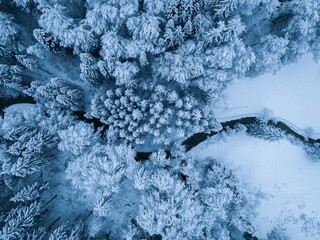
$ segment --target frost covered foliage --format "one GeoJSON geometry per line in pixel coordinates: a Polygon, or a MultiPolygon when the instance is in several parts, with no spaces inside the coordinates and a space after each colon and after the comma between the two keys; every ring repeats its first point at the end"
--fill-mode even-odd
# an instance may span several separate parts
{"type": "Polygon", "coordinates": [[[22,105],[20,109],[7,109],[4,118],[0,123],[1,145],[1,177],[7,185],[9,187],[15,187],[15,179],[26,177],[40,171],[42,165],[47,162],[46,158],[50,155],[50,153],[56,146],[58,140],[53,131],[49,130],[48,125],[45,124],[44,118],[40,110],[33,105],[27,105],[22,105]],[[25,109],[22,112],[21,109],[25,109]]]}
{"type": "Polygon", "coordinates": [[[43,103],[47,107],[51,109],[58,108],[62,108],[74,110],[78,110],[81,106],[81,100],[83,96],[82,91],[60,78],[51,78],[50,82],[44,85],[37,81],[32,82],[30,88],[24,92],[33,97],[38,101],[43,103]]]}
{"type": "Polygon", "coordinates": [[[144,169],[144,173],[137,171],[139,176],[145,176],[147,184],[143,194],[137,218],[137,223],[151,236],[160,236],[164,239],[229,239],[236,236],[240,237],[245,231],[249,231],[254,228],[249,222],[250,217],[245,209],[249,207],[249,203],[245,196],[248,196],[238,183],[232,172],[231,172],[214,160],[206,160],[200,163],[192,159],[169,159],[170,162],[182,161],[182,170],[174,171],[174,165],[152,169],[152,165],[144,169]]]}
{"type": "Polygon", "coordinates": [[[200,162],[186,157],[186,155],[178,149],[173,152],[173,156],[169,158],[163,149],[153,153],[147,162],[138,162],[134,160],[135,152],[129,145],[112,146],[98,144],[87,148],[85,152],[71,160],[65,172],[75,188],[80,189],[85,196],[84,201],[89,201],[94,213],[88,228],[88,234],[94,237],[103,236],[104,232],[109,234],[110,239],[150,239],[157,236],[163,239],[229,239],[233,237],[241,237],[246,232],[254,235],[254,226],[250,223],[251,215],[250,207],[252,203],[246,198],[250,195],[241,185],[230,170],[219,164],[215,160],[209,159],[200,162]]]}
{"type": "Polygon", "coordinates": [[[65,150],[69,151],[73,154],[75,155],[79,155],[85,151],[86,149],[95,144],[98,140],[98,134],[94,132],[92,125],[83,122],[79,122],[74,125],[75,126],[70,126],[66,129],[62,130],[59,131],[60,142],[58,146],[59,150],[63,151],[65,150]]]}
{"type": "MultiPolygon", "coordinates": [[[[1,47],[7,48],[0,56],[5,58],[7,52],[12,53],[11,61],[2,64],[0,83],[16,93],[23,91],[33,97],[47,107],[61,107],[71,110],[84,110],[102,119],[119,131],[118,137],[132,142],[145,142],[142,126],[131,126],[132,131],[123,132],[116,122],[105,120],[114,117],[110,112],[109,106],[96,106],[96,99],[110,99],[108,93],[120,87],[123,92],[133,89],[134,95],[147,102],[151,106],[154,102],[155,86],[166,86],[166,92],[176,91],[179,99],[184,102],[190,96],[196,98],[197,112],[204,115],[208,106],[214,108],[219,103],[222,90],[232,81],[241,77],[276,71],[285,64],[294,61],[304,53],[311,52],[317,57],[319,53],[319,3],[315,1],[295,0],[289,1],[267,0],[250,1],[236,0],[165,0],[99,1],[95,0],[83,1],[41,1],[37,0],[21,1],[4,0],[1,4],[3,11],[0,16],[1,47]],[[21,19],[27,19],[28,25],[21,19]],[[11,47],[7,50],[9,40],[11,47]]],[[[188,136],[203,129],[207,130],[211,127],[195,121],[184,121],[188,126],[184,127],[179,118],[180,105],[171,104],[167,95],[162,101],[164,113],[174,111],[170,124],[173,133],[188,136]]],[[[149,141],[168,143],[166,127],[150,128],[149,141]]],[[[132,103],[132,111],[125,112],[128,118],[135,119],[142,108],[132,103]]],[[[153,124],[153,112],[143,122],[153,124]]],[[[215,125],[214,110],[209,121],[215,125]]],[[[127,123],[116,117],[120,125],[127,123]]],[[[120,101],[122,95],[111,101],[120,101]]],[[[133,125],[141,123],[134,120],[133,125]]],[[[191,108],[188,115],[193,115],[191,108]]]]}
{"type": "Polygon", "coordinates": [[[135,151],[129,147],[125,145],[116,146],[112,147],[113,146],[94,145],[90,150],[81,155],[74,161],[70,163],[66,171],[67,176],[77,188],[85,190],[90,193],[94,193],[98,196],[108,197],[114,192],[119,191],[119,184],[124,174],[128,171],[130,171],[130,165],[134,163],[135,151]]]}
{"type": "Polygon", "coordinates": [[[3,134],[3,146],[7,150],[3,152],[1,162],[2,167],[1,172],[2,175],[8,177],[25,177],[39,171],[41,166],[46,162],[45,157],[56,145],[57,141],[56,137],[51,133],[38,125],[41,120],[41,116],[36,108],[31,108],[29,113],[22,113],[18,111],[11,111],[5,115],[5,117],[2,123],[1,130],[3,134]]]}
{"type": "Polygon", "coordinates": [[[283,139],[285,139],[291,142],[291,143],[300,147],[305,151],[310,159],[314,161],[320,161],[320,144],[319,142],[312,139],[309,139],[305,137],[292,135],[283,130],[272,125],[273,123],[268,124],[263,122],[258,122],[260,123],[250,124],[244,127],[246,131],[247,131],[249,135],[271,142],[275,141],[279,141],[283,139]]]}
{"type": "Polygon", "coordinates": [[[12,15],[5,13],[1,11],[0,14],[0,20],[1,24],[0,31],[0,43],[1,45],[5,45],[10,44],[10,42],[14,40],[18,32],[18,26],[13,22],[13,18],[14,19],[12,15]]]}
{"type": "MultiPolygon", "coordinates": [[[[110,209],[113,205],[112,200],[117,193],[125,190],[123,184],[124,180],[132,175],[132,173],[135,168],[135,150],[130,146],[123,144],[116,146],[99,144],[97,138],[91,145],[87,145],[80,153],[79,150],[73,152],[76,156],[76,158],[68,164],[66,171],[66,178],[70,180],[75,188],[83,191],[86,195],[93,196],[94,205],[93,209],[95,214],[99,216],[108,216],[110,209]]],[[[76,146],[77,143],[72,142],[67,145],[67,150],[71,146],[76,146]]]]}
{"type": "Polygon", "coordinates": [[[137,144],[145,144],[146,140],[151,136],[155,144],[161,144],[168,145],[173,139],[187,137],[190,133],[201,132],[206,130],[219,128],[219,125],[212,119],[209,111],[199,108],[200,103],[191,95],[183,97],[176,90],[169,90],[162,85],[158,85],[154,87],[154,94],[147,91],[140,97],[138,93],[131,89],[118,88],[114,91],[108,90],[105,96],[95,98],[92,105],[93,111],[92,116],[99,118],[103,122],[110,125],[109,132],[114,132],[116,136],[126,139],[137,144]]]}
{"type": "Polygon", "coordinates": [[[44,227],[36,227],[41,221],[41,215],[45,214],[41,210],[43,206],[40,202],[35,201],[26,205],[20,205],[17,207],[12,209],[4,216],[0,220],[1,225],[4,227],[0,228],[0,240],[12,240],[19,239],[38,240],[47,239],[52,240],[65,239],[80,240],[82,236],[81,237],[82,228],[82,224],[74,224],[66,223],[53,230],[50,234],[44,227]]]}
{"type": "Polygon", "coordinates": [[[57,222],[61,217],[54,216],[53,214],[61,214],[49,204],[57,197],[57,194],[53,197],[51,195],[57,193],[56,187],[52,184],[57,179],[48,176],[52,174],[48,170],[49,165],[56,165],[62,163],[57,158],[57,147],[58,138],[57,129],[61,129],[75,120],[67,114],[60,112],[45,112],[33,104],[23,104],[10,107],[5,110],[4,119],[0,118],[0,187],[1,191],[0,198],[0,239],[5,240],[28,239],[26,240],[63,239],[72,239],[77,240],[84,239],[82,235],[82,226],[81,219],[72,222],[73,224],[57,222]]]}
{"type": "Polygon", "coordinates": [[[286,133],[285,131],[268,124],[260,122],[261,123],[251,124],[246,126],[247,128],[247,132],[251,135],[255,137],[260,138],[269,142],[278,141],[282,139],[286,138],[286,133]]]}
{"type": "MultiPolygon", "coordinates": [[[[188,158],[182,150],[170,148],[195,133],[221,129],[213,112],[221,102],[221,93],[233,80],[268,72],[273,72],[307,52],[311,52],[318,58],[320,53],[319,20],[320,3],[310,0],[293,0],[289,1],[267,0],[248,1],[242,0],[106,0],[0,0],[0,90],[1,98],[27,96],[36,102],[36,107],[7,112],[0,122],[0,185],[5,189],[0,196],[0,239],[88,239],[92,238],[129,239],[243,239],[245,234],[254,237],[254,227],[251,223],[252,203],[248,200],[250,195],[229,170],[213,160],[196,161],[188,158]],[[141,161],[133,146],[140,149],[158,149],[145,161],[141,161]],[[56,199],[55,211],[49,211],[48,204],[56,199]],[[73,224],[62,223],[61,212],[73,224]],[[102,123],[110,127],[104,132],[98,128],[102,123]],[[50,192],[43,178],[49,180],[50,192]],[[172,150],[170,154],[161,149],[172,150]],[[43,215],[49,214],[47,222],[43,215]]],[[[268,126],[251,126],[248,131],[255,136],[273,141],[281,139],[284,133],[268,126]]],[[[306,145],[307,151],[316,156],[319,145],[306,145]]]]}
{"type": "Polygon", "coordinates": [[[40,186],[38,182],[33,183],[33,184],[23,188],[22,190],[17,193],[16,193],[14,197],[10,198],[10,201],[17,202],[27,202],[33,200],[35,200],[40,197],[40,193],[46,188],[48,184],[46,184],[42,186],[40,186]]]}
{"type": "Polygon", "coordinates": [[[138,223],[149,235],[158,235],[162,236],[162,239],[170,239],[174,238],[179,239],[191,239],[194,237],[199,237],[203,234],[203,230],[201,226],[203,213],[203,207],[200,203],[199,199],[195,198],[194,192],[185,187],[185,186],[181,180],[177,180],[170,176],[169,172],[163,171],[159,171],[152,176],[152,184],[153,188],[147,196],[142,198],[142,203],[139,208],[139,214],[137,218],[138,223]]]}
{"type": "Polygon", "coordinates": [[[0,239],[3,240],[10,240],[22,238],[26,236],[26,234],[27,230],[34,226],[34,218],[39,215],[40,215],[40,204],[37,202],[33,202],[28,206],[18,207],[11,210],[8,214],[1,222],[5,222],[4,226],[3,227],[1,231],[0,229],[0,239]]]}
{"type": "Polygon", "coordinates": [[[0,82],[1,90],[2,97],[16,96],[19,92],[23,90],[22,81],[22,68],[18,65],[17,65],[13,54],[11,50],[5,47],[0,45],[0,82]]]}

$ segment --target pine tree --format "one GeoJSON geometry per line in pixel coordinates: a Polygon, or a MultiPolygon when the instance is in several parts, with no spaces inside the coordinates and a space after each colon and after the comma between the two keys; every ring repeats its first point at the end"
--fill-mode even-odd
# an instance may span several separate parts
{"type": "Polygon", "coordinates": [[[98,71],[98,66],[93,57],[93,56],[87,53],[81,53],[80,56],[81,62],[80,67],[81,71],[80,78],[87,83],[93,86],[97,86],[99,83],[100,74],[98,71]]]}
{"type": "Polygon", "coordinates": [[[33,226],[34,222],[34,218],[40,214],[40,203],[36,202],[32,202],[29,206],[19,207],[12,209],[9,213],[5,220],[5,224],[0,232],[0,239],[5,240],[9,240],[14,239],[23,238],[24,234],[26,230],[33,226]]]}
{"type": "Polygon", "coordinates": [[[4,164],[3,167],[4,173],[7,174],[15,176],[24,178],[25,177],[39,171],[40,170],[40,166],[44,164],[45,160],[41,157],[32,157],[28,156],[26,157],[19,157],[14,163],[10,163],[7,165],[4,164]]]}
{"type": "Polygon", "coordinates": [[[24,90],[23,89],[22,82],[22,78],[21,73],[22,75],[22,70],[19,66],[15,65],[0,64],[0,83],[3,87],[12,89],[20,91],[24,90]]]}
{"type": "Polygon", "coordinates": [[[146,171],[143,167],[139,169],[138,169],[134,175],[134,187],[138,190],[142,190],[146,188],[149,184],[148,182],[149,176],[148,176],[149,174],[147,170],[146,171]]]}
{"type": "MultiPolygon", "coordinates": [[[[142,197],[142,202],[139,208],[139,213],[137,219],[138,224],[150,235],[161,235],[162,239],[170,239],[174,238],[179,239],[184,239],[201,238],[202,234],[202,221],[201,217],[203,208],[195,197],[195,193],[191,190],[187,189],[182,182],[175,180],[174,183],[165,181],[164,184],[169,183],[164,192],[157,187],[153,190],[151,190],[147,197],[142,197]]],[[[160,186],[157,183],[156,186],[160,186]]]]}
{"type": "Polygon", "coordinates": [[[107,199],[107,197],[102,196],[98,198],[95,204],[94,209],[95,214],[101,217],[107,217],[110,213],[112,206],[112,205],[111,201],[107,199]]]}
{"type": "Polygon", "coordinates": [[[211,6],[215,13],[220,16],[226,18],[230,16],[237,7],[238,1],[239,0],[214,0],[213,2],[212,0],[211,6]]]}
{"type": "Polygon", "coordinates": [[[116,62],[115,68],[113,74],[114,78],[115,77],[117,85],[124,85],[127,87],[134,87],[136,84],[134,78],[135,75],[139,72],[139,68],[133,63],[127,62],[122,63],[120,62],[116,62]]]}
{"type": "Polygon", "coordinates": [[[13,19],[14,19],[12,16],[1,11],[0,12],[0,44],[5,46],[10,45],[12,45],[15,38],[18,32],[18,28],[16,24],[13,23],[13,19]]]}
{"type": "Polygon", "coordinates": [[[109,67],[112,73],[114,66],[115,62],[122,56],[124,56],[124,39],[123,39],[114,32],[110,31],[104,34],[101,38],[101,42],[102,46],[100,53],[100,54],[103,58],[108,64],[108,66],[110,62],[110,67],[109,67]]]}
{"type": "Polygon", "coordinates": [[[45,32],[53,34],[53,36],[60,40],[63,40],[64,36],[65,36],[66,32],[70,31],[70,29],[73,23],[72,19],[67,16],[66,13],[66,9],[64,6],[57,4],[53,5],[55,6],[48,6],[42,9],[42,13],[39,20],[39,24],[45,31],[45,32]]]}
{"type": "Polygon", "coordinates": [[[58,133],[60,138],[60,142],[58,146],[59,150],[63,151],[65,150],[70,151],[73,155],[78,155],[82,154],[85,150],[92,146],[97,142],[99,138],[98,134],[94,132],[94,129],[92,125],[83,122],[79,122],[73,126],[69,126],[68,128],[64,130],[60,130],[58,133]]]}
{"type": "Polygon", "coordinates": [[[40,197],[40,192],[47,188],[48,184],[42,185],[42,186],[37,182],[33,183],[33,184],[23,188],[22,190],[17,193],[16,193],[14,197],[10,198],[10,201],[17,202],[23,202],[25,203],[29,201],[33,201],[40,197]]]}
{"type": "Polygon", "coordinates": [[[13,49],[12,51],[11,47],[7,46],[1,46],[0,44],[0,60],[2,64],[9,64],[13,63],[14,58],[13,49]]]}
{"type": "Polygon", "coordinates": [[[274,72],[280,69],[280,68],[283,64],[282,60],[287,50],[288,45],[289,41],[287,39],[275,36],[269,35],[261,39],[263,45],[258,47],[260,48],[257,54],[257,59],[263,59],[263,61],[261,62],[256,61],[255,67],[256,71],[261,72],[267,71],[268,72],[274,72]]]}
{"type": "Polygon", "coordinates": [[[28,6],[32,4],[32,1],[28,0],[13,0],[14,3],[18,6],[22,7],[23,9],[27,9],[28,6]]]}
{"type": "Polygon", "coordinates": [[[252,124],[247,126],[247,130],[249,134],[255,137],[257,137],[270,142],[277,141],[278,141],[285,138],[287,134],[286,133],[286,132],[282,130],[271,125],[267,125],[266,123],[259,123],[255,124],[252,124]]]}
{"type": "Polygon", "coordinates": [[[85,191],[89,194],[93,194],[98,197],[107,197],[119,191],[119,185],[127,171],[132,171],[129,167],[135,156],[135,151],[129,146],[124,145],[114,146],[105,146],[97,144],[90,148],[90,151],[86,152],[78,157],[72,162],[69,163],[66,172],[66,176],[73,184],[77,188],[85,191]],[[125,168],[127,165],[128,169],[125,168]]]}
{"type": "Polygon", "coordinates": [[[51,50],[56,53],[60,53],[61,51],[60,42],[56,39],[58,38],[48,36],[48,34],[42,29],[34,29],[33,31],[33,35],[36,40],[46,49],[51,50]]]}
{"type": "Polygon", "coordinates": [[[160,35],[160,18],[158,17],[143,13],[141,16],[137,17],[133,17],[129,18],[126,24],[126,25],[128,29],[132,34],[133,40],[140,39],[140,40],[144,40],[147,42],[156,43],[160,35]]]}
{"type": "Polygon", "coordinates": [[[49,108],[54,108],[58,106],[73,110],[79,110],[82,104],[82,91],[68,82],[58,77],[56,78],[51,78],[50,82],[45,85],[41,85],[40,83],[36,81],[32,82],[31,86],[26,92],[27,94],[32,96],[36,99],[40,101],[44,101],[44,105],[49,108]]]}
{"type": "Polygon", "coordinates": [[[83,223],[81,222],[73,225],[68,222],[64,224],[55,229],[50,235],[49,238],[49,240],[62,240],[66,239],[71,240],[78,240],[82,239],[81,236],[82,238],[83,223]]]}
{"type": "Polygon", "coordinates": [[[29,55],[17,55],[15,56],[17,60],[17,61],[21,63],[21,64],[27,68],[32,70],[33,69],[37,66],[37,60],[31,56],[29,55]]]}
{"type": "Polygon", "coordinates": [[[46,234],[45,228],[43,227],[39,227],[38,229],[34,229],[32,232],[28,232],[26,235],[26,240],[43,240],[46,234]]]}

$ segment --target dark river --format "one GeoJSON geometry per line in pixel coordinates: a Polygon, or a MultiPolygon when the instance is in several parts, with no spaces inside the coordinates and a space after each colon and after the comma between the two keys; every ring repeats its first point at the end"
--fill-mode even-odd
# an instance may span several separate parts
{"type": "MultiPolygon", "coordinates": [[[[255,117],[244,117],[246,118],[234,119],[234,120],[221,123],[222,129],[218,132],[214,131],[207,133],[197,133],[193,135],[184,141],[183,140],[183,145],[185,145],[187,151],[191,150],[191,149],[207,139],[207,138],[212,136],[216,134],[229,128],[233,129],[235,125],[240,124],[245,126],[249,124],[253,124],[258,122],[258,119],[255,117]]],[[[270,120],[267,124],[273,126],[286,132],[286,134],[290,134],[294,136],[304,142],[309,144],[320,143],[320,139],[316,139],[306,138],[300,135],[294,131],[285,124],[283,122],[279,122],[275,123],[270,120]]],[[[3,110],[11,105],[19,103],[35,103],[34,99],[31,97],[24,96],[26,97],[11,98],[9,99],[0,99],[0,112],[3,117],[3,110]]],[[[98,119],[92,118],[94,119],[88,119],[84,117],[85,112],[77,111],[79,112],[75,112],[79,120],[85,121],[89,123],[93,123],[96,130],[99,127],[103,127],[106,129],[109,127],[98,119]]],[[[136,160],[147,160],[152,152],[137,152],[136,160]]],[[[170,156],[170,152],[168,150],[166,155],[170,156]]]]}

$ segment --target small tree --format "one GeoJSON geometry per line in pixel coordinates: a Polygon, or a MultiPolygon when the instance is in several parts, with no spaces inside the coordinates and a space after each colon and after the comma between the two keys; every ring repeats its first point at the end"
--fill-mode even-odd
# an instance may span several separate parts
{"type": "Polygon", "coordinates": [[[22,190],[17,193],[16,193],[14,197],[10,198],[10,201],[17,202],[23,202],[25,203],[29,201],[33,201],[37,199],[40,195],[41,191],[42,191],[48,187],[48,183],[44,185],[41,185],[37,182],[33,183],[33,184],[23,188],[22,190]]]}
{"type": "Polygon", "coordinates": [[[13,23],[13,19],[14,19],[11,15],[4,13],[1,10],[0,12],[0,44],[5,46],[11,44],[15,38],[18,32],[18,28],[16,24],[13,23]]]}

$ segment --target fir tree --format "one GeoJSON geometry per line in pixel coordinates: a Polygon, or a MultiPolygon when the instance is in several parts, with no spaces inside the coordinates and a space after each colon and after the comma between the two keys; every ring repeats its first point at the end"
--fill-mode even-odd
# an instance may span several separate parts
{"type": "Polygon", "coordinates": [[[60,53],[61,50],[59,41],[54,37],[52,37],[48,36],[44,30],[40,29],[34,29],[33,31],[33,35],[36,40],[46,49],[51,50],[56,53],[60,53]]]}
{"type": "Polygon", "coordinates": [[[6,45],[10,45],[12,46],[14,40],[18,32],[18,26],[12,22],[14,18],[12,16],[1,11],[0,14],[0,44],[6,46],[6,45]]]}
{"type": "Polygon", "coordinates": [[[95,133],[92,125],[82,122],[80,122],[73,126],[69,126],[67,129],[59,131],[60,142],[58,146],[59,149],[63,151],[63,150],[67,150],[71,152],[75,155],[79,155],[83,153],[86,149],[98,142],[98,134],[95,133]]]}
{"type": "Polygon", "coordinates": [[[12,209],[9,213],[5,220],[5,224],[0,232],[0,239],[7,240],[15,239],[19,238],[23,238],[24,235],[26,230],[33,226],[34,222],[34,218],[40,214],[40,205],[38,202],[34,202],[29,205],[30,206],[19,207],[12,209]]]}
{"type": "Polygon", "coordinates": [[[22,72],[22,68],[16,65],[10,65],[12,66],[5,64],[0,64],[0,83],[3,87],[16,90],[21,91],[23,90],[22,81],[22,75],[21,77],[22,72]]]}
{"type": "Polygon", "coordinates": [[[37,182],[33,183],[33,184],[23,188],[22,190],[17,193],[16,193],[14,197],[10,198],[10,201],[17,202],[23,202],[25,203],[29,201],[33,201],[40,197],[40,192],[47,188],[48,184],[42,185],[42,186],[37,182]]]}

